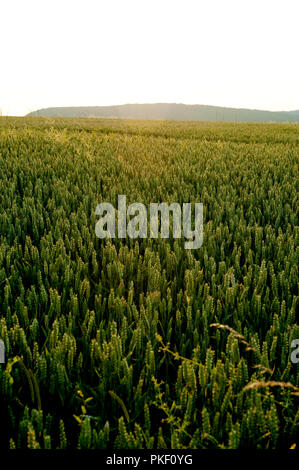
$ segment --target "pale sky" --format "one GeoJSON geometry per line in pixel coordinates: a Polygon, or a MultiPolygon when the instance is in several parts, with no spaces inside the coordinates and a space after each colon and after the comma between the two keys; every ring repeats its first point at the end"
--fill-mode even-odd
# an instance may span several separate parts
{"type": "Polygon", "coordinates": [[[22,115],[40,108],[56,106],[95,106],[130,103],[165,102],[200,104],[275,110],[299,110],[299,0],[71,0],[0,0],[0,104],[3,114],[22,115]]]}

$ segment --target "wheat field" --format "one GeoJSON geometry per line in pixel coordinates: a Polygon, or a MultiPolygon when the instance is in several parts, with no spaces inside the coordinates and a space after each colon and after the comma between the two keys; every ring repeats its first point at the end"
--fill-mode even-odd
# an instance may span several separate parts
{"type": "Polygon", "coordinates": [[[298,184],[299,124],[257,124],[42,118],[2,118],[0,125],[0,337],[5,346],[5,363],[0,365],[0,412],[6,425],[3,445],[8,448],[53,449],[176,449],[237,448],[270,449],[295,447],[298,439],[299,366],[290,360],[292,340],[299,338],[298,311],[298,184]],[[202,202],[204,209],[204,242],[199,250],[185,250],[183,239],[98,239],[95,234],[97,203],[106,201],[116,205],[118,194],[127,194],[128,204],[137,201],[147,205],[153,202],[202,202]]]}

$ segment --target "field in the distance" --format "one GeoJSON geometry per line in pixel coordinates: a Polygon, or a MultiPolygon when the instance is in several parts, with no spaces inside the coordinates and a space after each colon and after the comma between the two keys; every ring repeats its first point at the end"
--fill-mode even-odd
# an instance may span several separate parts
{"type": "Polygon", "coordinates": [[[2,446],[13,448],[291,448],[296,444],[299,420],[298,402],[299,367],[290,361],[292,339],[299,338],[298,313],[298,181],[299,125],[130,121],[95,119],[0,118],[0,338],[5,342],[6,364],[0,364],[0,403],[2,446]],[[181,239],[98,240],[95,234],[95,208],[99,202],[111,202],[116,208],[118,194],[127,194],[127,203],[176,202],[202,202],[204,206],[204,243],[199,250],[186,250],[181,239]]]}

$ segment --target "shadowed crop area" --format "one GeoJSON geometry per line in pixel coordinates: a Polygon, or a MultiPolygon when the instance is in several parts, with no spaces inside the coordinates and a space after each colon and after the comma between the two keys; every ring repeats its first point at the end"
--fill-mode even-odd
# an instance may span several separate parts
{"type": "Polygon", "coordinates": [[[270,449],[294,447],[298,439],[299,366],[291,361],[292,341],[299,338],[298,311],[298,182],[299,124],[258,124],[50,118],[4,118],[0,120],[0,337],[5,347],[5,362],[0,365],[0,412],[2,416],[2,445],[7,448],[56,449],[142,448],[156,449],[253,448],[270,449]],[[95,207],[101,202],[109,202],[117,208],[117,196],[125,193],[129,202],[203,203],[204,242],[200,249],[184,249],[184,239],[97,239],[95,207]]]}

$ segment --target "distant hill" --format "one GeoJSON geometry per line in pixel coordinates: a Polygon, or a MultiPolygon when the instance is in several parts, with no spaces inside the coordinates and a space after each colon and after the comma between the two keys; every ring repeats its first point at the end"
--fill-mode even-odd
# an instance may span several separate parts
{"type": "Polygon", "coordinates": [[[158,103],[156,104],[130,104],[111,106],[71,107],[61,107],[40,109],[27,115],[30,116],[67,117],[85,117],[120,118],[164,120],[224,121],[250,122],[299,122],[299,110],[295,111],[269,111],[245,109],[231,108],[203,105],[189,105],[173,103],[158,103]]]}

